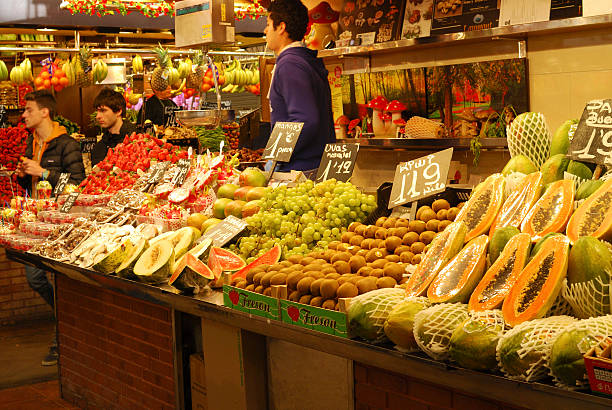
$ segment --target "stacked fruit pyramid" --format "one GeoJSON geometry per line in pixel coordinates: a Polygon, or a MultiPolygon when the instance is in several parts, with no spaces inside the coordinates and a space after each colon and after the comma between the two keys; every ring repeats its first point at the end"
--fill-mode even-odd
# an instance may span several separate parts
{"type": "MultiPolygon", "coordinates": [[[[538,155],[545,151],[551,153],[538,170],[528,151],[516,153],[501,173],[492,175],[474,189],[470,198],[460,210],[454,221],[434,237],[421,261],[409,278],[399,281],[405,290],[405,300],[384,309],[374,309],[368,293],[355,297],[348,310],[353,334],[375,340],[388,338],[401,350],[422,350],[436,360],[449,360],[471,369],[502,372],[512,379],[531,381],[551,376],[557,385],[572,389],[587,387],[585,367],[581,356],[602,338],[612,333],[612,316],[610,312],[610,279],[612,272],[612,221],[612,180],[593,180],[592,165],[569,160],[567,156],[571,120],[561,126],[548,146],[538,151],[538,155]],[[376,319],[369,313],[376,311],[376,319]]],[[[385,303],[379,295],[376,303],[385,303]]],[[[396,297],[390,292],[387,299],[396,297]]]]}

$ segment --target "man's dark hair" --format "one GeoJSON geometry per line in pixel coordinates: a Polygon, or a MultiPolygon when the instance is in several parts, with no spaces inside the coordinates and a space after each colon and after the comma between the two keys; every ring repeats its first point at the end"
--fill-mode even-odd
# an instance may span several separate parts
{"type": "Polygon", "coordinates": [[[273,22],[273,27],[276,29],[281,22],[284,22],[286,26],[286,30],[291,40],[296,41],[301,41],[306,33],[308,22],[308,10],[302,3],[300,0],[276,0],[271,2],[270,6],[267,8],[269,17],[273,22]]]}
{"type": "Polygon", "coordinates": [[[25,101],[34,101],[38,105],[39,109],[47,108],[49,112],[49,118],[52,119],[56,116],[57,104],[55,99],[51,92],[46,90],[40,90],[32,92],[25,95],[25,101]]]}
{"type": "Polygon", "coordinates": [[[96,97],[93,102],[93,106],[96,110],[102,106],[105,106],[109,108],[115,113],[118,113],[121,109],[122,117],[126,112],[126,103],[124,97],[120,93],[104,87],[96,97]]]}

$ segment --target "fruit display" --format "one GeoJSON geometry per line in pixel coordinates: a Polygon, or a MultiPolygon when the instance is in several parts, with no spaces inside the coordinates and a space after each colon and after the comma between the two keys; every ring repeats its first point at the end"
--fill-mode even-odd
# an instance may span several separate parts
{"type": "Polygon", "coordinates": [[[234,122],[224,123],[221,127],[225,135],[225,139],[229,145],[232,150],[238,149],[239,145],[240,127],[237,122],[233,121],[234,122]]]}
{"type": "Polygon", "coordinates": [[[9,127],[5,128],[0,128],[0,202],[7,203],[12,198],[16,196],[24,196],[25,192],[21,185],[17,183],[16,176],[13,172],[16,168],[20,158],[25,152],[28,135],[27,129],[20,127],[9,127]]]}
{"type": "Polygon", "coordinates": [[[239,185],[232,183],[227,183],[220,186],[217,191],[217,199],[213,205],[213,216],[219,219],[223,219],[227,216],[232,215],[238,218],[245,218],[258,213],[261,207],[260,201],[265,195],[266,176],[263,172],[257,168],[247,168],[241,174],[239,180],[239,185]]]}
{"type": "Polygon", "coordinates": [[[237,156],[239,162],[256,162],[261,161],[261,157],[263,153],[263,148],[255,150],[252,150],[248,148],[240,148],[238,149],[231,149],[227,151],[226,156],[230,157],[237,156]]]}

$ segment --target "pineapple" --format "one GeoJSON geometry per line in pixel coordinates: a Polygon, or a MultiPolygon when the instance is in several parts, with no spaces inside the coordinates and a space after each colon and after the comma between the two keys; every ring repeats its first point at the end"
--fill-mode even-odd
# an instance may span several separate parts
{"type": "Polygon", "coordinates": [[[187,77],[186,86],[193,89],[199,91],[202,85],[203,78],[205,73],[203,65],[204,59],[202,51],[199,50],[195,52],[193,60],[193,65],[196,67],[194,72],[189,73],[187,77]]]}
{"type": "Polygon", "coordinates": [[[159,45],[153,49],[156,55],[158,66],[154,70],[151,77],[151,86],[154,91],[163,91],[167,89],[169,85],[168,80],[168,70],[171,66],[171,62],[168,54],[168,50],[163,48],[161,45],[159,45]]]}
{"type": "Polygon", "coordinates": [[[79,49],[79,52],[75,65],[76,71],[76,85],[80,87],[86,87],[92,85],[92,80],[91,53],[91,49],[88,47],[83,47],[79,49]]]}

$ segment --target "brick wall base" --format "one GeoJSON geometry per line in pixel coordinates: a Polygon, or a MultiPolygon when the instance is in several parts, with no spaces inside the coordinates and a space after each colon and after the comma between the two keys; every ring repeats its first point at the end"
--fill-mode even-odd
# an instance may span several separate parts
{"type": "Polygon", "coordinates": [[[464,410],[520,410],[519,408],[511,406],[482,397],[478,397],[444,386],[433,384],[420,380],[355,362],[354,366],[355,388],[355,410],[380,410],[384,409],[399,410],[439,410],[443,409],[464,410]]]}
{"type": "MultiPolygon", "coordinates": [[[[0,249],[0,326],[19,324],[24,322],[42,319],[51,319],[53,315],[52,309],[36,292],[32,290],[27,282],[25,275],[24,265],[7,259],[4,247],[0,249]]],[[[51,274],[49,274],[51,283],[52,281],[51,274]]]]}
{"type": "Polygon", "coordinates": [[[60,354],[60,380],[62,395],[64,399],[82,408],[121,409],[166,409],[175,408],[175,388],[173,360],[171,310],[167,308],[108,290],[92,286],[57,275],[57,308],[60,354]]]}

